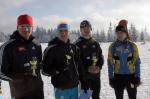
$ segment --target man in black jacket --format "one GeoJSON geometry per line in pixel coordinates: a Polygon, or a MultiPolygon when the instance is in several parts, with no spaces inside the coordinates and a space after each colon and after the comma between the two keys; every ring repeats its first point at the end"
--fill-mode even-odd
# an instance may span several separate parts
{"type": "MultiPolygon", "coordinates": [[[[100,91],[100,71],[102,68],[102,66],[104,62],[101,48],[98,42],[94,40],[91,36],[91,33],[92,27],[89,21],[85,20],[83,21],[82,21],[80,25],[81,37],[76,41],[76,45],[80,48],[81,53],[81,57],[83,64],[83,66],[86,72],[86,77],[87,81],[85,82],[88,82],[88,87],[93,91],[92,98],[93,99],[100,99],[100,95],[99,97],[100,91]]],[[[81,87],[85,86],[83,85],[85,84],[81,84],[81,87]]]]}
{"type": "MultiPolygon", "coordinates": [[[[43,64],[43,71],[45,75],[53,77],[51,79],[51,81],[55,89],[55,98],[58,99],[78,99],[78,88],[79,78],[84,84],[84,80],[82,78],[84,74],[83,70],[81,67],[81,62],[79,53],[79,49],[74,45],[70,43],[68,36],[68,26],[66,23],[63,23],[59,24],[57,29],[58,31],[58,36],[51,41],[50,40],[49,45],[46,49],[44,53],[43,64]]],[[[85,90],[86,92],[86,87],[85,90]]]]}
{"type": "Polygon", "coordinates": [[[28,15],[22,15],[18,17],[17,28],[17,30],[11,35],[10,40],[9,40],[3,44],[0,48],[0,75],[1,79],[8,81],[9,81],[11,96],[12,99],[44,99],[43,88],[43,82],[41,78],[40,69],[40,65],[42,58],[42,52],[40,43],[32,36],[33,23],[32,22],[32,17],[28,15]]]}

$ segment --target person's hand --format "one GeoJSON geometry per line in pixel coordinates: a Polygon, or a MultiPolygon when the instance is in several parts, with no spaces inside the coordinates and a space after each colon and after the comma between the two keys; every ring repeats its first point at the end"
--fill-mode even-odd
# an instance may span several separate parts
{"type": "Polygon", "coordinates": [[[89,66],[88,71],[88,72],[92,74],[96,74],[100,73],[100,68],[97,66],[89,66]]]}
{"type": "Polygon", "coordinates": [[[59,75],[61,73],[59,71],[55,71],[51,76],[53,77],[59,75]]]}
{"type": "Polygon", "coordinates": [[[141,79],[139,77],[135,77],[132,79],[132,83],[137,87],[139,87],[141,84],[141,79]]]}
{"type": "Polygon", "coordinates": [[[112,79],[109,79],[109,84],[113,89],[115,84],[115,79],[114,78],[110,78],[112,79]]]}

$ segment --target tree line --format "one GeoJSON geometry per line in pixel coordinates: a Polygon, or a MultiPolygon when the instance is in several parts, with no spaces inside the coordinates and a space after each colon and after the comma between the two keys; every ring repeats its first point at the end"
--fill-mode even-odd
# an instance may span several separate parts
{"type": "MultiPolygon", "coordinates": [[[[114,26],[110,23],[107,31],[103,30],[105,29],[97,30],[92,32],[92,35],[94,39],[100,42],[112,42],[116,40],[115,31],[115,26],[114,26]]],[[[57,30],[54,28],[48,29],[48,30],[42,27],[37,26],[35,30],[34,32],[33,30],[33,35],[42,43],[47,43],[47,42],[55,37],[56,37],[57,33],[57,30]]],[[[149,34],[148,36],[147,30],[146,28],[140,31],[139,32],[134,24],[131,24],[128,28],[129,33],[131,40],[135,41],[136,42],[145,41],[149,40],[148,41],[150,40],[149,34]]],[[[70,34],[70,39],[73,43],[80,35],[80,30],[71,30],[69,34],[70,34]]],[[[6,34],[2,32],[0,32],[0,42],[3,42],[9,39],[10,34],[6,34]]]]}

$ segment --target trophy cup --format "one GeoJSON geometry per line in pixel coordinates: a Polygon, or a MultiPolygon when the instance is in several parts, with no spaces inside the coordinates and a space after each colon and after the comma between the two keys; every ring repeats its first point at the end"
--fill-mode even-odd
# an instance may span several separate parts
{"type": "Polygon", "coordinates": [[[37,66],[37,60],[35,56],[32,60],[33,61],[30,61],[32,71],[32,75],[35,76],[37,76],[36,72],[37,66]]]}
{"type": "Polygon", "coordinates": [[[93,56],[92,61],[93,61],[93,65],[91,65],[95,67],[97,63],[98,60],[96,56],[93,56]]]}
{"type": "Polygon", "coordinates": [[[95,52],[92,57],[92,66],[89,67],[88,72],[94,74],[100,73],[99,72],[99,67],[96,66],[98,59],[96,56],[95,52]]]}
{"type": "Polygon", "coordinates": [[[71,58],[71,56],[70,55],[66,55],[67,62],[66,60],[67,63],[65,64],[69,65],[70,64],[69,61],[71,58]]]}

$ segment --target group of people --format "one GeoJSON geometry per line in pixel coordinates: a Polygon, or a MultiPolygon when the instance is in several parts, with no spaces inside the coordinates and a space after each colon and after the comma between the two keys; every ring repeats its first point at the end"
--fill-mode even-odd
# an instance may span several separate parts
{"type": "MultiPolygon", "coordinates": [[[[80,24],[80,30],[81,34],[77,41],[73,43],[70,42],[69,35],[69,24],[62,22],[57,27],[57,36],[49,42],[47,47],[42,54],[42,49],[41,45],[32,34],[33,28],[33,20],[31,16],[26,14],[18,16],[17,25],[17,29],[10,37],[8,41],[1,45],[0,50],[0,79],[4,80],[9,82],[11,95],[11,99],[44,99],[43,83],[42,79],[41,74],[51,77],[51,82],[54,87],[55,99],[78,99],[79,95],[79,90],[82,90],[86,95],[90,89],[92,92],[91,99],[100,99],[101,79],[100,81],[101,71],[102,67],[104,63],[104,59],[101,48],[98,41],[94,40],[91,35],[92,31],[92,26],[88,20],[83,20],[80,24]]],[[[137,91],[137,87],[141,84],[140,75],[140,60],[137,45],[130,40],[127,27],[127,20],[121,20],[116,28],[116,34],[117,40],[110,45],[108,53],[108,67],[109,83],[112,88],[114,88],[116,99],[123,99],[123,95],[124,89],[127,89],[129,99],[136,99],[137,91]]]]}

